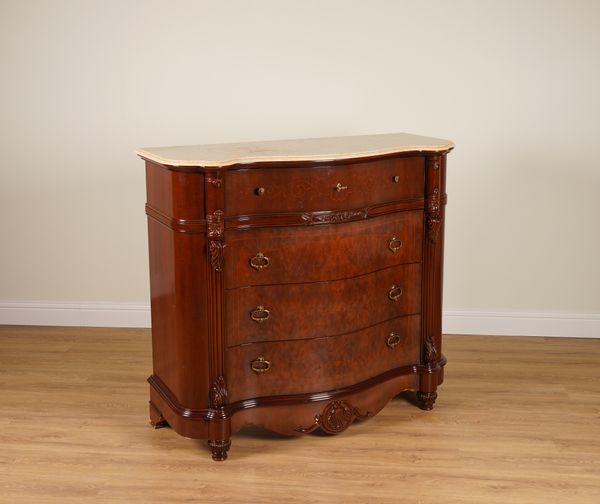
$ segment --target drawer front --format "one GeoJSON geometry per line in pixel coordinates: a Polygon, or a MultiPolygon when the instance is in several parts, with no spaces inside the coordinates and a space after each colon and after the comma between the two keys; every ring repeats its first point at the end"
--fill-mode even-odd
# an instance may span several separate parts
{"type": "Polygon", "coordinates": [[[390,268],[365,275],[341,280],[310,283],[244,287],[226,291],[227,311],[227,345],[231,346],[249,342],[311,338],[337,335],[359,330],[395,317],[420,313],[421,297],[421,263],[414,263],[390,268]]]}
{"type": "Polygon", "coordinates": [[[335,166],[322,166],[311,168],[292,168],[240,170],[228,172],[225,187],[226,210],[229,216],[237,215],[260,214],[274,212],[294,212],[349,209],[365,207],[375,204],[414,198],[422,198],[424,193],[424,161],[422,157],[407,157],[335,166]]]}
{"type": "Polygon", "coordinates": [[[419,358],[420,315],[395,318],[365,330],[346,335],[306,340],[255,343],[226,349],[226,371],[228,379],[228,392],[230,401],[272,395],[318,392],[351,385],[368,379],[391,369],[417,363],[419,358]]]}
{"type": "Polygon", "coordinates": [[[227,288],[242,286],[332,280],[351,277],[396,265],[421,261],[423,224],[423,213],[419,211],[406,211],[392,214],[373,219],[329,226],[319,226],[312,228],[276,228],[241,231],[229,231],[227,235],[226,260],[227,265],[225,269],[227,288]]]}

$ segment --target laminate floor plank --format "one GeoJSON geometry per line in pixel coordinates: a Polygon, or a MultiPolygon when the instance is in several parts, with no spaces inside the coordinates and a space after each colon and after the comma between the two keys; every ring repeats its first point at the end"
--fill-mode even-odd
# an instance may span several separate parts
{"type": "Polygon", "coordinates": [[[505,504],[566,502],[570,504],[600,503],[600,340],[527,337],[444,336],[444,351],[449,361],[434,411],[424,412],[413,406],[411,395],[403,393],[371,420],[357,423],[338,436],[312,435],[289,439],[251,427],[234,435],[227,462],[213,463],[204,442],[182,438],[169,429],[154,430],[147,422],[148,386],[145,380],[151,371],[150,331],[143,329],[122,329],[0,326],[0,503],[244,503],[310,503],[505,504]]]}

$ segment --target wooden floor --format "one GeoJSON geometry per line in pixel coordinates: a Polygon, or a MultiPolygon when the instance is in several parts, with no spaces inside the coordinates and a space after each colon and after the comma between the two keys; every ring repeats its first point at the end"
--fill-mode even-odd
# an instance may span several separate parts
{"type": "Polygon", "coordinates": [[[445,337],[445,350],[449,363],[435,410],[427,412],[417,409],[404,396],[393,401],[376,418],[355,425],[334,438],[315,435],[289,439],[253,429],[234,435],[228,462],[213,463],[203,442],[182,438],[169,429],[153,430],[147,419],[148,387],[145,380],[151,370],[150,335],[148,330],[14,327],[0,327],[0,503],[171,503],[186,502],[209,503],[449,503],[556,504],[600,503],[600,340],[454,336],[445,337]]]}

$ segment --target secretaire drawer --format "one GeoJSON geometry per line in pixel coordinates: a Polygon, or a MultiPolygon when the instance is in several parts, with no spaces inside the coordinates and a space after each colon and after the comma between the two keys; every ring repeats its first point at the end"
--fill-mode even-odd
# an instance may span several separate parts
{"type": "Polygon", "coordinates": [[[378,375],[388,370],[417,363],[419,358],[420,315],[393,319],[361,331],[339,336],[296,341],[257,343],[228,348],[226,352],[226,368],[230,402],[246,398],[285,394],[305,393],[330,390],[357,383],[378,375]]]}
{"type": "Polygon", "coordinates": [[[311,168],[296,168],[236,170],[228,173],[225,188],[225,201],[228,215],[244,215],[277,212],[295,212],[344,209],[366,207],[374,204],[423,197],[424,175],[424,157],[414,156],[332,166],[319,166],[311,168]]]}
{"type": "Polygon", "coordinates": [[[245,231],[229,231],[227,236],[225,276],[227,288],[249,285],[259,285],[283,283],[309,282],[347,278],[403,263],[420,262],[422,253],[423,213],[419,211],[405,211],[371,219],[329,226],[254,229],[245,231]]]}
{"type": "Polygon", "coordinates": [[[415,263],[389,268],[365,275],[341,280],[307,283],[246,287],[229,290],[225,294],[227,305],[226,321],[227,345],[232,346],[243,343],[274,340],[287,340],[330,336],[355,331],[398,316],[420,313],[421,300],[421,263],[415,263]]]}

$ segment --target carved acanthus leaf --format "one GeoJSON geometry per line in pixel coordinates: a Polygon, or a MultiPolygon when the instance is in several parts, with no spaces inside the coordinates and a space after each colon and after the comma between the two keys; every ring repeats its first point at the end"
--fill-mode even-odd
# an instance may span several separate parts
{"type": "Polygon", "coordinates": [[[225,245],[221,241],[217,240],[209,241],[209,246],[210,258],[211,264],[215,271],[222,271],[223,267],[224,259],[224,251],[225,245]]]}
{"type": "Polygon", "coordinates": [[[211,389],[211,399],[212,407],[216,408],[220,408],[224,407],[227,403],[228,394],[224,377],[219,375],[214,381],[213,385],[211,389]]]}
{"type": "Polygon", "coordinates": [[[426,363],[432,363],[437,360],[438,354],[435,344],[435,342],[433,334],[430,334],[425,337],[424,344],[424,355],[426,363]]]}

